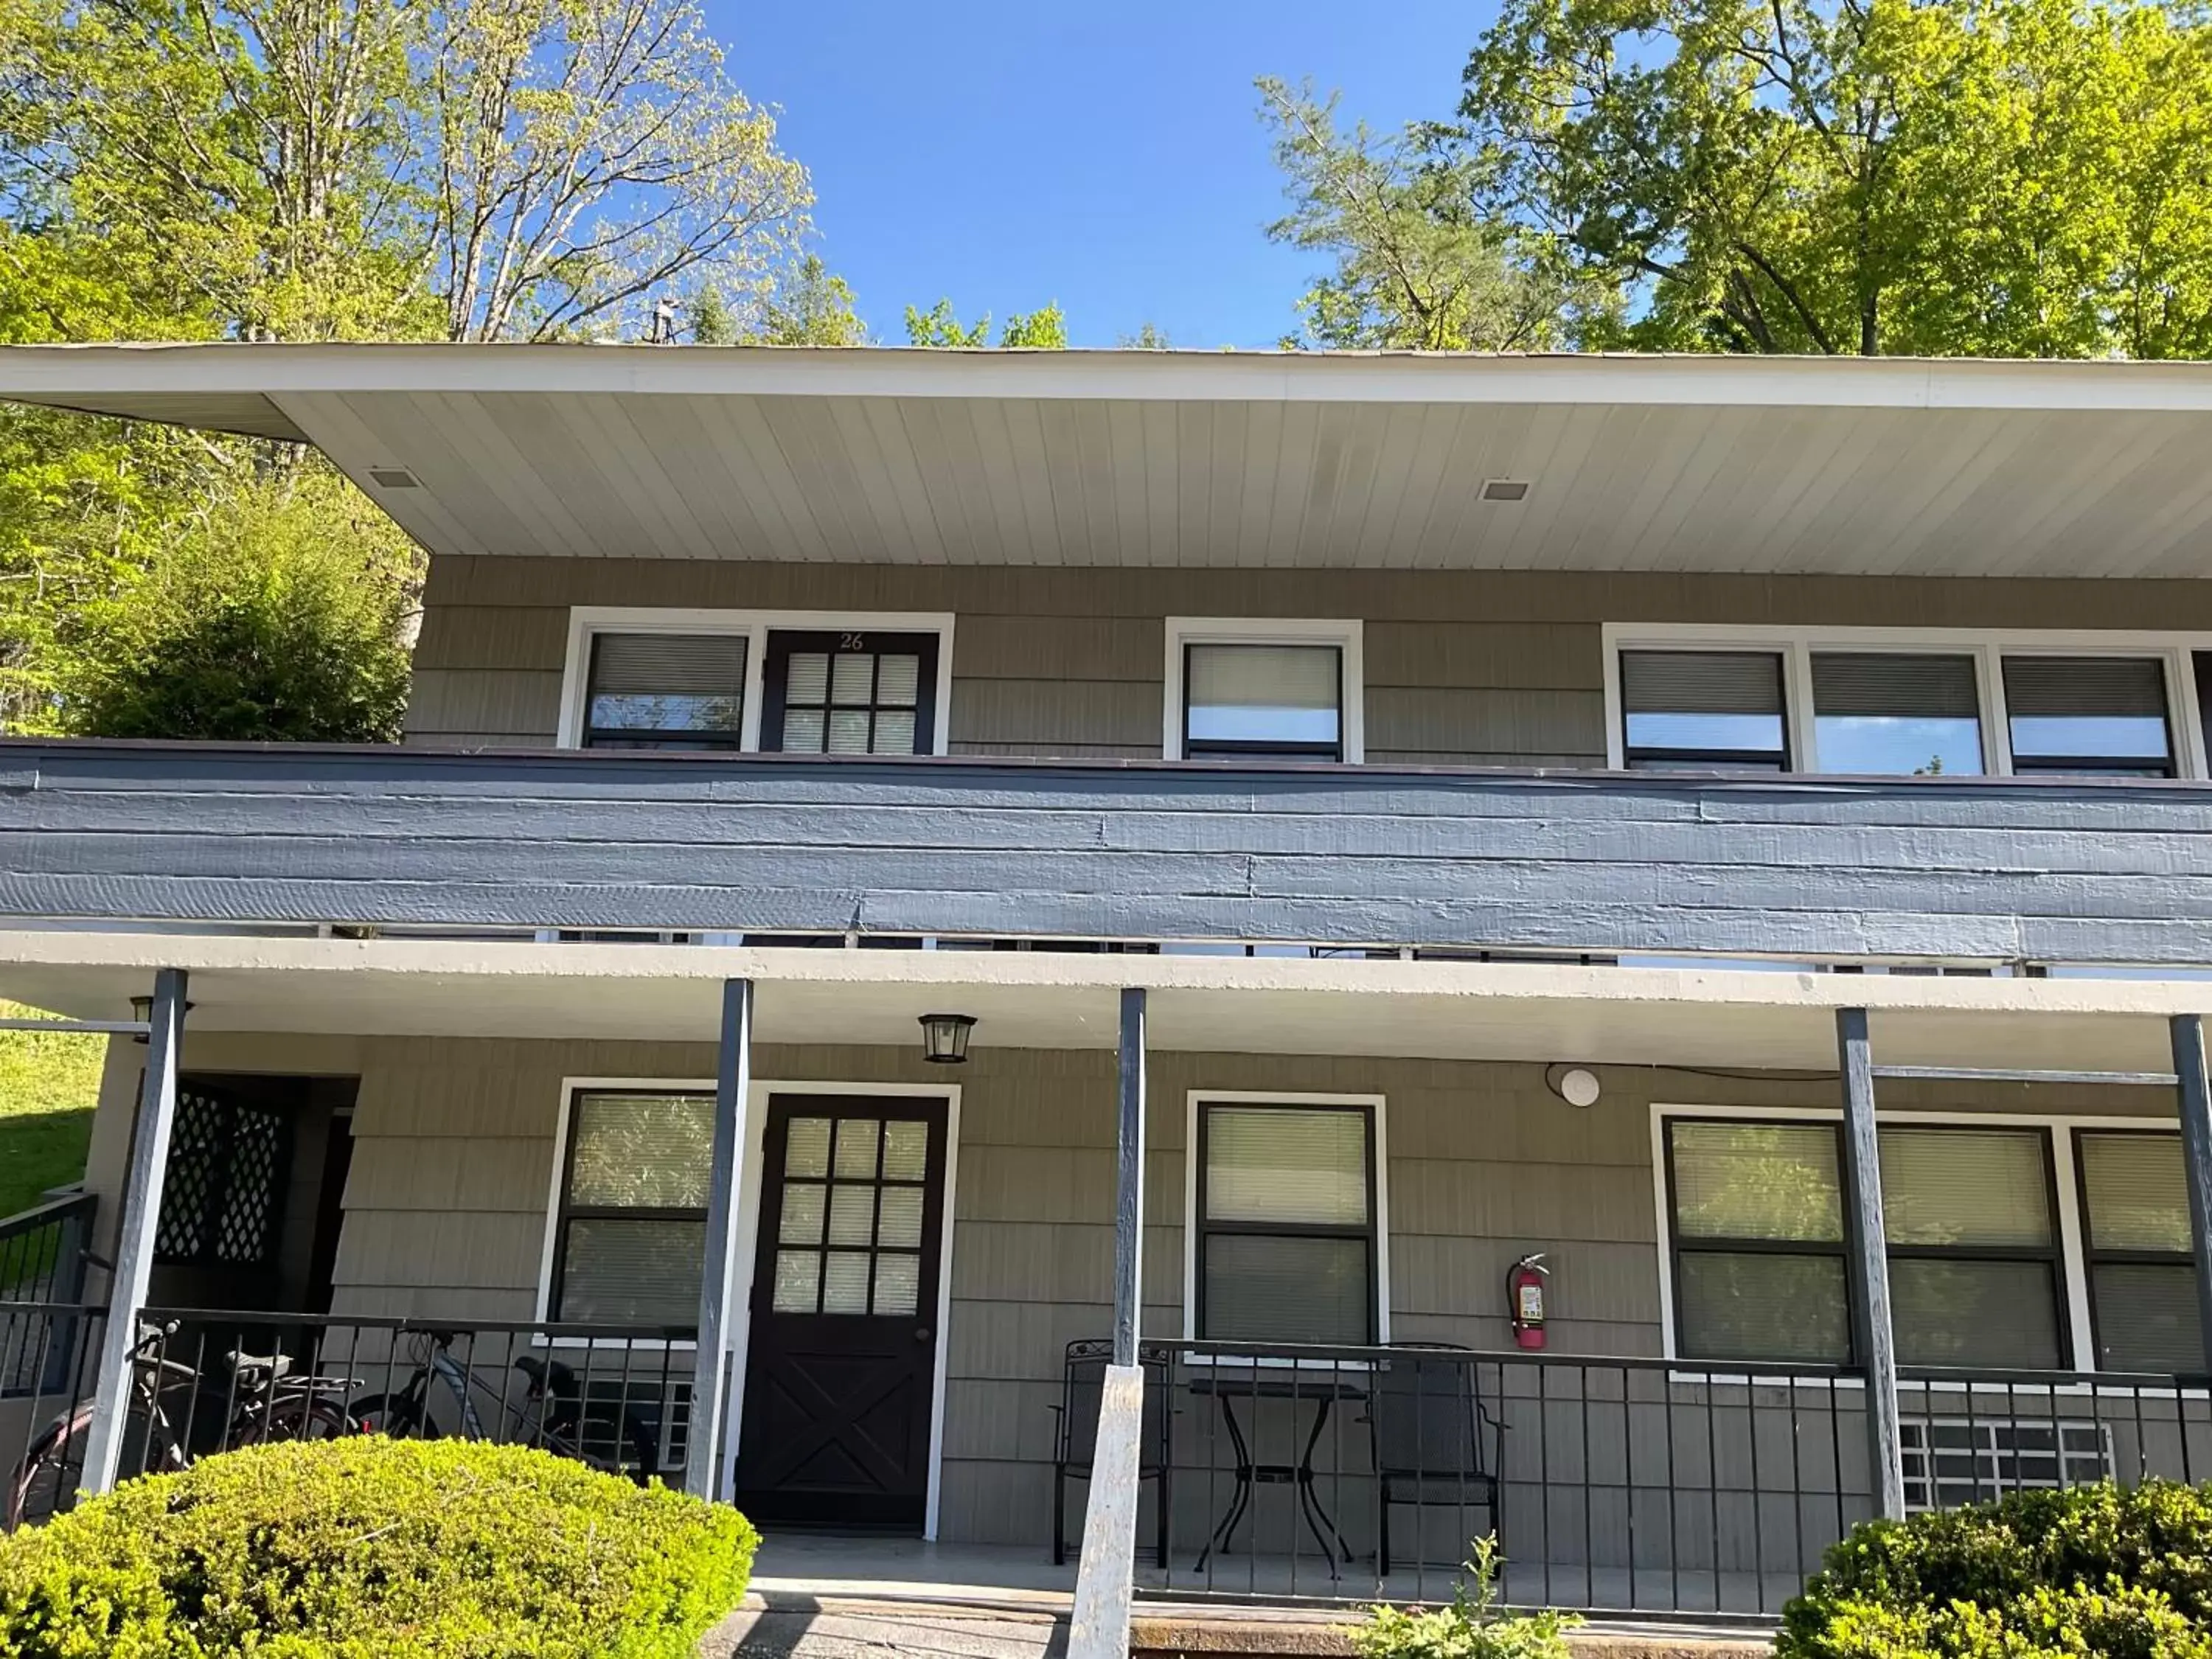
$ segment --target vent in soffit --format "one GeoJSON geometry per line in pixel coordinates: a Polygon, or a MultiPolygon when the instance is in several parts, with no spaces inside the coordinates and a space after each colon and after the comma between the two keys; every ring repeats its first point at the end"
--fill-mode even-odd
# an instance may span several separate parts
{"type": "Polygon", "coordinates": [[[1516,502],[1524,500],[1529,493],[1530,484],[1528,480],[1501,478],[1492,478],[1484,482],[1480,498],[1486,501],[1516,502]]]}
{"type": "Polygon", "coordinates": [[[368,473],[373,483],[382,488],[392,489],[412,489],[419,487],[419,482],[410,471],[403,468],[370,468],[368,473]]]}

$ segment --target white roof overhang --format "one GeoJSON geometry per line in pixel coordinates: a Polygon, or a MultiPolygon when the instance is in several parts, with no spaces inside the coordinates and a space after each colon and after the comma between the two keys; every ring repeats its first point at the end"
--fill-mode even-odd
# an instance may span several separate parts
{"type": "Polygon", "coordinates": [[[852,349],[611,346],[216,344],[0,349],[0,398],[316,443],[433,552],[929,564],[1545,569],[2196,577],[2212,574],[2212,364],[1776,358],[852,349]],[[1488,479],[1527,481],[1524,501],[1483,501],[1488,479]]]}
{"type": "Polygon", "coordinates": [[[760,1042],[919,1046],[918,1017],[941,1010],[976,1015],[975,1047],[1111,1049],[1117,1043],[1120,988],[1148,988],[1150,1046],[1166,1050],[1832,1070],[1838,1006],[1869,1007],[1879,1065],[2153,1073],[2171,1069],[2170,1016],[2212,1011],[2212,981],[1957,979],[1542,965],[592,945],[327,939],[28,931],[0,933],[0,994],[76,1018],[124,1019],[161,965],[185,968],[193,1031],[714,1042],[724,978],[755,979],[760,1042]]]}

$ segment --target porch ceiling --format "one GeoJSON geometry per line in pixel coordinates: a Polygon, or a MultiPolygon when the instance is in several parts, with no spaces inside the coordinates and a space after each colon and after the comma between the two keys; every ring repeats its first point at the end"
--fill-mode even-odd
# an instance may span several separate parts
{"type": "Polygon", "coordinates": [[[1130,352],[988,352],[578,346],[17,347],[0,350],[0,398],[315,442],[432,551],[923,564],[1525,568],[2125,576],[2212,574],[2212,372],[2202,365],[1634,357],[1130,352]],[[1527,480],[1521,502],[1483,501],[1489,478],[1527,480]]]}
{"type": "Polygon", "coordinates": [[[286,939],[27,931],[0,934],[0,994],[75,1018],[124,1018],[158,965],[187,968],[194,1029],[298,1033],[714,1041],[724,976],[755,978],[761,1042],[917,1045],[917,1017],[938,1010],[976,1015],[977,1047],[1112,1048],[1121,986],[1151,989],[1151,1042],[1156,1049],[1820,1069],[1835,1065],[1834,1008],[1870,1006],[1880,1064],[2154,1072],[2170,1067],[2166,1017],[2212,1011],[2212,981],[1945,980],[1765,972],[1421,963],[1061,956],[1034,954],[286,939]]]}

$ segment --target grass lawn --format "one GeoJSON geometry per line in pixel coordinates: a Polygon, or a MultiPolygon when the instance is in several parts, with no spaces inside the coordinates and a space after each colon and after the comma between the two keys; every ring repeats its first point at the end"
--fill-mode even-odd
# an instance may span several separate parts
{"type": "MultiPolygon", "coordinates": [[[[35,1205],[45,1190],[82,1176],[106,1041],[97,1036],[0,1031],[0,1218],[35,1205]]],[[[0,1017],[28,1017],[39,1012],[0,1000],[0,1017]]]]}

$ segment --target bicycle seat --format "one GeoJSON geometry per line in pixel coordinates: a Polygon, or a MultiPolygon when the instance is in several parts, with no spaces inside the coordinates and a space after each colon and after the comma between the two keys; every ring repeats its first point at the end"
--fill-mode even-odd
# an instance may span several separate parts
{"type": "Polygon", "coordinates": [[[235,1378],[241,1382],[258,1382],[265,1377],[270,1380],[282,1379],[290,1371],[292,1363],[289,1357],[280,1353],[274,1355],[255,1355],[234,1350],[227,1353],[225,1357],[235,1378]]]}

